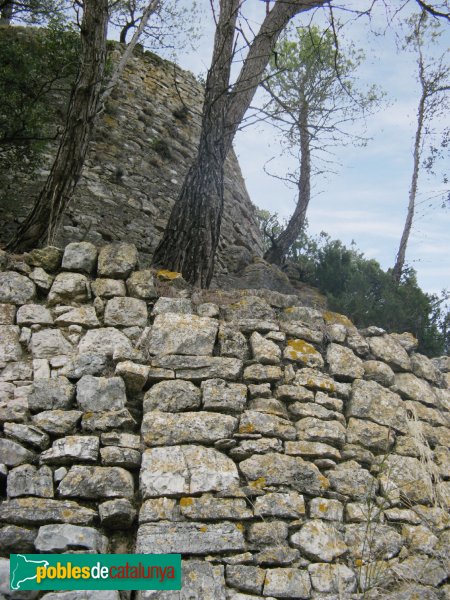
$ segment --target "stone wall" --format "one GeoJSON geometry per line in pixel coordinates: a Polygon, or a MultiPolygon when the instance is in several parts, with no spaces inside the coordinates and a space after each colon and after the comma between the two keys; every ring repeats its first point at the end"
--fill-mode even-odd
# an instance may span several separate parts
{"type": "MultiPolygon", "coordinates": [[[[192,74],[148,52],[141,52],[132,57],[99,122],[88,155],[82,177],[55,241],[62,248],[69,242],[85,240],[100,245],[114,241],[127,241],[137,245],[142,262],[148,264],[165,227],[167,220],[188,168],[194,158],[199,137],[203,90],[192,74]]],[[[249,263],[254,255],[261,255],[261,240],[254,213],[236,157],[232,151],[226,163],[224,217],[216,266],[216,274],[233,273],[249,263]]],[[[25,217],[45,180],[56,149],[55,144],[49,148],[46,166],[31,178],[11,173],[2,183],[0,194],[0,244],[8,241],[19,220],[25,217]]],[[[120,46],[116,45],[111,54],[112,60],[118,60],[120,46]]]]}
{"type": "MultiPolygon", "coordinates": [[[[416,340],[409,334],[390,334],[374,327],[359,332],[346,317],[301,306],[297,298],[263,290],[192,292],[177,274],[138,269],[136,247],[124,244],[97,247],[84,242],[67,245],[64,253],[52,247],[21,257],[0,256],[0,471],[2,499],[0,503],[0,596],[12,597],[8,588],[9,553],[82,551],[93,552],[182,553],[184,589],[179,593],[144,592],[121,597],[214,600],[251,600],[256,598],[448,600],[450,430],[448,426],[450,357],[430,359],[415,352],[416,340]]],[[[47,600],[82,600],[104,597],[98,592],[45,594],[47,600]]],[[[120,593],[108,592],[107,599],[118,600],[120,593]]]]}

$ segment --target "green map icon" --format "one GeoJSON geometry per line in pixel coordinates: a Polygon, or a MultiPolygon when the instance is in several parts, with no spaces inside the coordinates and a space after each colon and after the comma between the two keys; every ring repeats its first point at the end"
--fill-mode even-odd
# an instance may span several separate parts
{"type": "Polygon", "coordinates": [[[15,560],[11,561],[10,584],[11,590],[17,590],[22,589],[21,586],[24,582],[36,579],[37,575],[36,571],[38,566],[48,567],[49,562],[45,560],[32,560],[23,555],[19,554],[14,556],[15,560]]]}

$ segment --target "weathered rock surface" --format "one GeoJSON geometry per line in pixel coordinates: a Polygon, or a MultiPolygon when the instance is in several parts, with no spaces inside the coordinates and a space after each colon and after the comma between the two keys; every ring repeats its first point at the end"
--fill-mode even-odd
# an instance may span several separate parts
{"type": "MultiPolygon", "coordinates": [[[[435,505],[436,498],[444,507],[450,494],[450,454],[448,368],[446,360],[433,361],[415,352],[416,342],[409,334],[389,335],[376,328],[358,331],[345,316],[294,305],[299,298],[263,290],[191,291],[176,272],[134,271],[134,248],[123,258],[115,245],[102,252],[116,262],[115,272],[98,272],[96,248],[78,242],[67,249],[60,268],[61,251],[37,252],[35,262],[52,269],[52,276],[42,273],[37,298],[0,303],[0,424],[0,544],[2,552],[171,552],[184,554],[183,591],[139,591],[138,598],[181,598],[186,591],[201,599],[302,598],[309,600],[353,598],[358,588],[368,599],[421,597],[442,600],[447,586],[448,511],[435,505]],[[383,587],[367,588],[373,567],[384,575],[383,587]],[[100,275],[92,285],[95,298],[90,297],[90,278],[100,275]],[[169,296],[153,302],[162,288],[169,296]],[[45,301],[50,282],[54,290],[45,301]]],[[[54,600],[87,600],[94,591],[53,593],[54,600]]],[[[20,258],[9,259],[8,266],[22,274],[31,270],[20,258]]]]}
{"type": "Polygon", "coordinates": [[[5,271],[7,272],[0,272],[0,302],[5,303],[9,303],[19,305],[25,304],[34,298],[36,288],[33,282],[25,276],[15,272],[5,271]]]}
{"type": "Polygon", "coordinates": [[[175,354],[182,355],[203,356],[212,355],[214,345],[218,329],[218,322],[207,317],[199,317],[187,314],[183,315],[172,313],[165,313],[156,316],[155,320],[146,343],[147,350],[151,354],[158,355],[175,354]]]}
{"type": "Polygon", "coordinates": [[[144,498],[163,496],[190,495],[201,492],[222,491],[236,488],[239,482],[238,471],[233,461],[223,454],[214,449],[191,445],[163,448],[153,448],[145,451],[142,458],[142,465],[140,475],[140,488],[144,498]]]}
{"type": "Polygon", "coordinates": [[[134,493],[134,486],[133,479],[130,473],[123,468],[115,467],[94,467],[77,465],[72,467],[59,485],[58,489],[61,497],[76,497],[89,499],[106,498],[132,497],[134,493]]]}

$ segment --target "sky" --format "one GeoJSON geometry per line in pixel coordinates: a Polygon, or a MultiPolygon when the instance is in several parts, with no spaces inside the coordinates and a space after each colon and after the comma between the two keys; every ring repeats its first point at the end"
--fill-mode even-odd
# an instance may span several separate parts
{"type": "MultiPolygon", "coordinates": [[[[366,134],[370,140],[365,148],[350,145],[335,148],[335,173],[313,179],[313,194],[308,212],[309,234],[314,236],[324,230],[334,239],[341,239],[347,246],[353,242],[366,257],[378,260],[384,269],[393,267],[405,219],[413,164],[412,154],[420,89],[416,79],[417,68],[414,55],[405,51],[398,51],[395,33],[399,29],[396,25],[386,28],[386,13],[381,2],[376,4],[370,21],[366,18],[355,20],[348,10],[352,5],[361,7],[361,0],[341,0],[346,11],[335,11],[336,18],[348,22],[344,28],[345,37],[364,50],[366,58],[358,73],[360,86],[375,84],[386,93],[383,109],[367,119],[366,134]]],[[[423,171],[419,181],[418,208],[406,255],[406,263],[417,271],[419,284],[426,292],[437,293],[450,288],[450,208],[442,209],[440,201],[428,199],[444,188],[440,179],[429,180],[423,171]]],[[[251,199],[258,207],[277,213],[281,220],[289,218],[295,207],[295,191],[264,172],[264,164],[274,156],[280,172],[292,165],[286,157],[280,157],[281,149],[271,126],[248,127],[237,134],[234,145],[251,199]]],[[[176,57],[180,66],[197,74],[205,75],[211,58],[214,27],[209,0],[198,0],[202,16],[197,20],[202,34],[195,50],[187,48],[176,57]]],[[[255,29],[264,17],[266,4],[260,0],[247,0],[244,6],[249,21],[255,29]]],[[[448,26],[436,50],[440,52],[450,47],[450,34],[448,26]]],[[[311,17],[309,12],[294,22],[299,25],[306,25],[311,17]]],[[[406,16],[409,10],[418,8],[412,0],[402,14],[406,16]]],[[[192,6],[192,0],[179,0],[181,5],[192,6]]],[[[444,116],[436,125],[447,126],[444,116]]],[[[319,12],[315,17],[320,25],[322,18],[319,12]]],[[[360,123],[356,131],[362,132],[360,123]]]]}

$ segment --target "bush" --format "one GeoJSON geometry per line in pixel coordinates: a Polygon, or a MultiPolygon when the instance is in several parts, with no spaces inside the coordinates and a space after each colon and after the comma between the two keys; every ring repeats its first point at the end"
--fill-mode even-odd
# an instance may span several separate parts
{"type": "MultiPolygon", "coordinates": [[[[419,351],[432,357],[450,351],[450,333],[448,329],[450,314],[445,302],[448,296],[443,292],[441,297],[424,293],[419,286],[414,269],[407,269],[402,278],[400,285],[396,283],[389,272],[384,272],[376,260],[366,259],[363,254],[353,247],[349,249],[340,240],[333,240],[323,232],[317,238],[312,238],[303,233],[291,249],[288,260],[296,266],[301,280],[316,286],[327,297],[329,309],[345,314],[360,328],[375,325],[383,328],[390,332],[411,332],[419,339],[419,351]]],[[[275,216],[261,211],[260,216],[261,229],[266,243],[270,243],[270,228],[281,228],[275,216]]]]}
{"type": "Polygon", "coordinates": [[[30,29],[19,27],[5,27],[0,30],[0,171],[6,173],[12,171],[29,171],[32,166],[38,162],[39,157],[49,140],[55,138],[58,132],[58,125],[63,120],[60,113],[63,95],[67,99],[67,94],[75,78],[78,66],[79,35],[56,22],[50,24],[47,29],[30,29]]]}

